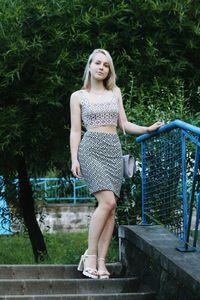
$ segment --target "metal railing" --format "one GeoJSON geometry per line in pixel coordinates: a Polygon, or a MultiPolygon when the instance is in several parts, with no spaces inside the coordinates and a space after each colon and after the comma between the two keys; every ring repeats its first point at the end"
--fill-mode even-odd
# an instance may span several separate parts
{"type": "Polygon", "coordinates": [[[92,199],[96,199],[90,195],[88,187],[84,179],[79,179],[75,178],[71,177],[73,178],[30,178],[30,180],[34,194],[36,200],[55,201],[68,201],[72,200],[75,206],[77,201],[94,200],[92,199]]]}
{"type": "Polygon", "coordinates": [[[142,159],[142,224],[159,224],[163,225],[176,234],[184,244],[183,247],[176,248],[181,251],[194,251],[197,243],[200,208],[200,183],[198,178],[200,165],[200,128],[189,124],[179,120],[176,120],[163,126],[153,134],[145,134],[137,138],[136,141],[141,143],[142,159]],[[194,234],[193,247],[188,246],[191,232],[191,222],[196,208],[196,213],[195,230],[194,234]],[[195,205],[196,198],[198,199],[195,205]]]}

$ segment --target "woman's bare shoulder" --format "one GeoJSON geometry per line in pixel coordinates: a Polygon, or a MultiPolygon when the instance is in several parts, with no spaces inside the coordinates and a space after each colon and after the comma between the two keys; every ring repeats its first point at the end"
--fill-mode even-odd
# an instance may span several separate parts
{"type": "Polygon", "coordinates": [[[115,86],[113,90],[113,91],[117,97],[120,97],[121,95],[121,89],[117,86],[115,86]]]}
{"type": "Polygon", "coordinates": [[[81,90],[78,90],[74,92],[71,94],[70,100],[71,102],[75,102],[79,104],[80,104],[80,94],[81,90]]]}
{"type": "Polygon", "coordinates": [[[80,91],[82,90],[76,90],[78,91],[74,91],[71,95],[71,98],[76,98],[80,95],[80,91]]]}

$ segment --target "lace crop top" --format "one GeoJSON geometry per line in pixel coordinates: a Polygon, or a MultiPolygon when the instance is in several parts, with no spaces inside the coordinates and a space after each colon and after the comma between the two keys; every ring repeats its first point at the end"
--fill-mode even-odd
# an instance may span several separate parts
{"type": "Polygon", "coordinates": [[[118,101],[114,93],[111,99],[102,103],[103,102],[98,102],[90,103],[83,90],[80,91],[81,106],[81,110],[82,118],[84,125],[86,129],[102,126],[110,125],[117,126],[119,115],[119,110],[118,101]]]}

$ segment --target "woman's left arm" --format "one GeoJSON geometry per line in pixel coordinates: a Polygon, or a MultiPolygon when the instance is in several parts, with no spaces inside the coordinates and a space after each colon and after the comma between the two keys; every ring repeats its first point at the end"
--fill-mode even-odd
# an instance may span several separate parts
{"type": "Polygon", "coordinates": [[[123,103],[121,92],[119,88],[116,88],[116,94],[118,98],[119,104],[120,113],[119,126],[122,130],[129,134],[140,135],[140,134],[151,133],[159,128],[163,125],[164,125],[164,122],[160,121],[156,122],[150,126],[146,127],[147,126],[142,126],[129,122],[126,115],[124,108],[123,103]]]}

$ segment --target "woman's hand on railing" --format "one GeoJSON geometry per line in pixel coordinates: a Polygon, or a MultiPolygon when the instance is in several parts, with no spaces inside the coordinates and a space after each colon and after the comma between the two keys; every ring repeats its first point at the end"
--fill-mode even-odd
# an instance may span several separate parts
{"type": "Polygon", "coordinates": [[[157,121],[157,122],[153,124],[147,128],[147,133],[151,133],[155,131],[160,128],[160,127],[164,125],[164,121],[157,121]]]}

